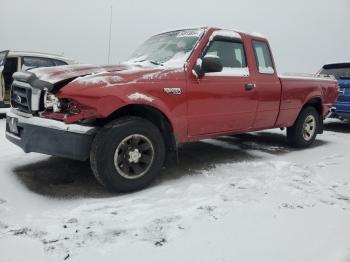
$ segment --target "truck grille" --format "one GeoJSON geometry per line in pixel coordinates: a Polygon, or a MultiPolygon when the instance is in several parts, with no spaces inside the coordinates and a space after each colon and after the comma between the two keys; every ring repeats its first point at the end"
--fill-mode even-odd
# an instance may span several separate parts
{"type": "Polygon", "coordinates": [[[19,85],[17,81],[15,81],[12,86],[11,93],[11,104],[12,106],[20,111],[28,113],[32,113],[31,106],[31,100],[32,92],[31,88],[23,85],[19,85]]]}

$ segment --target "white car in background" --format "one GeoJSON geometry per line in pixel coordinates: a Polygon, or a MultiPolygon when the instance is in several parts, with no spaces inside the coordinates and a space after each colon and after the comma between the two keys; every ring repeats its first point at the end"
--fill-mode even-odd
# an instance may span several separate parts
{"type": "Polygon", "coordinates": [[[6,108],[10,106],[10,91],[11,85],[13,81],[12,74],[18,71],[29,70],[34,68],[43,67],[49,67],[67,65],[72,64],[76,64],[77,62],[71,59],[58,55],[35,52],[14,51],[10,50],[6,50],[4,51],[0,51],[0,108],[6,108]]]}

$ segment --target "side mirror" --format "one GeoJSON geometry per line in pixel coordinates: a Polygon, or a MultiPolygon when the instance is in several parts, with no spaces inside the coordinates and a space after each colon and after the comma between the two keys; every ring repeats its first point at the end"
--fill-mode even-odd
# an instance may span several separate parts
{"type": "Polygon", "coordinates": [[[197,63],[195,67],[195,71],[197,74],[197,75],[201,77],[202,76],[206,73],[208,73],[221,72],[223,68],[220,58],[217,56],[212,55],[209,55],[197,60],[197,63]]]}

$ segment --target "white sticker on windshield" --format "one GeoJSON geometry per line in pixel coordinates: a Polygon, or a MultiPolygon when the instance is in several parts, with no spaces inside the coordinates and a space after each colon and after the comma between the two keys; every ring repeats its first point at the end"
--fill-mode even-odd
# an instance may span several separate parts
{"type": "Polygon", "coordinates": [[[199,37],[201,35],[201,31],[197,30],[187,30],[185,31],[180,31],[176,37],[178,38],[189,37],[199,37]]]}

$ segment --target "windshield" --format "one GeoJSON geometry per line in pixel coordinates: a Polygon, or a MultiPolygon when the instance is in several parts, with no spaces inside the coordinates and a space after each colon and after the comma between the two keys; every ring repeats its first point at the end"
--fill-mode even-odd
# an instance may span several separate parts
{"type": "Polygon", "coordinates": [[[127,63],[148,62],[156,65],[160,65],[164,66],[171,67],[183,66],[189,57],[192,51],[204,32],[204,29],[190,29],[186,30],[170,32],[158,35],[152,37],[141,45],[133,54],[127,63]]]}
{"type": "Polygon", "coordinates": [[[336,68],[322,69],[320,73],[320,74],[329,75],[333,75],[337,80],[344,79],[350,79],[350,66],[348,67],[340,68],[336,68]]]}

